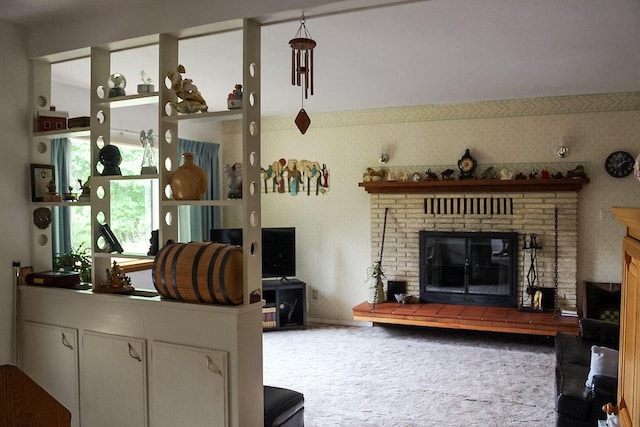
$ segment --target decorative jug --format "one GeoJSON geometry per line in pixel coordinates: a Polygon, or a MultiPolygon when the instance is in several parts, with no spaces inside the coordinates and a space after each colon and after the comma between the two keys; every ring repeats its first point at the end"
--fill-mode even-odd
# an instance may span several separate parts
{"type": "Polygon", "coordinates": [[[208,178],[205,171],[193,162],[193,153],[187,152],[183,154],[183,164],[172,174],[170,182],[174,200],[201,200],[207,189],[208,178]]]}

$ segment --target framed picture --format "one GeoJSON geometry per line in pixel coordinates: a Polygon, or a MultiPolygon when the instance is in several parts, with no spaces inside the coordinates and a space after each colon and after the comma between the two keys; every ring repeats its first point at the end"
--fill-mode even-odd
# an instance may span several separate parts
{"type": "Polygon", "coordinates": [[[106,241],[110,246],[111,252],[116,251],[114,252],[122,253],[123,249],[121,245],[116,237],[110,228],[108,224],[105,223],[100,225],[101,232],[104,237],[106,241]]]}
{"type": "Polygon", "coordinates": [[[49,192],[49,185],[52,180],[55,184],[55,165],[39,164],[31,164],[31,186],[32,202],[44,201],[44,195],[49,192]]]}

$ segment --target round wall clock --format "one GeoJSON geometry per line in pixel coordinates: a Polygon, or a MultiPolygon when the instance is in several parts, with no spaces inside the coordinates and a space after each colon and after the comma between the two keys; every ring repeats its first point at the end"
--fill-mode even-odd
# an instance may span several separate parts
{"type": "Polygon", "coordinates": [[[612,177],[619,178],[625,177],[629,175],[633,172],[634,166],[634,159],[629,153],[622,151],[617,151],[610,154],[607,158],[605,162],[605,169],[612,177]]]}

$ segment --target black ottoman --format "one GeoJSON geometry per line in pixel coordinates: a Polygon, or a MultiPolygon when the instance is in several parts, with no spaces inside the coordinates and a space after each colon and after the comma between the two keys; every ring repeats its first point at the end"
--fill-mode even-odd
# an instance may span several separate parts
{"type": "Polygon", "coordinates": [[[304,398],[303,394],[295,391],[283,388],[268,386],[264,386],[264,427],[304,427],[304,398]]]}

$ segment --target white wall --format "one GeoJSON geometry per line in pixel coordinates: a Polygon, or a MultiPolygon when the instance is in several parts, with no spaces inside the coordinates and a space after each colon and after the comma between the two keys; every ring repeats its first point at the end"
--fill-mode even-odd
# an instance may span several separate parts
{"type": "Polygon", "coordinates": [[[0,21],[0,57],[3,61],[3,92],[0,104],[0,127],[2,134],[0,145],[2,152],[0,159],[0,180],[2,187],[0,194],[0,234],[2,238],[0,250],[0,364],[12,363],[13,299],[13,276],[12,261],[19,261],[24,266],[30,265],[30,225],[31,213],[29,209],[30,193],[29,166],[29,153],[30,141],[28,137],[30,131],[29,114],[29,70],[26,55],[26,34],[20,28],[0,21]]]}
{"type": "MultiPolygon", "coordinates": [[[[451,106],[429,106],[341,113],[312,114],[312,125],[303,137],[293,125],[293,117],[267,118],[262,122],[262,167],[280,158],[316,160],[327,164],[330,171],[330,192],[322,196],[268,194],[262,196],[262,226],[295,226],[297,230],[297,276],[319,291],[319,300],[309,299],[309,318],[348,322],[352,320],[351,308],[367,299],[366,270],[371,262],[369,195],[358,185],[367,166],[378,168],[377,155],[381,145],[389,145],[391,156],[390,166],[414,166],[423,173],[427,165],[454,165],[468,147],[480,164],[559,162],[554,150],[565,136],[572,152],[565,162],[584,162],[589,165],[590,182],[578,194],[578,281],[620,281],[621,240],[625,229],[612,218],[600,220],[600,210],[609,212],[612,206],[640,207],[640,182],[630,176],[622,179],[608,177],[603,166],[606,155],[621,148],[636,156],[640,153],[640,111],[598,112],[467,119],[433,120],[430,116],[446,115],[451,106]]],[[[554,102],[543,100],[527,100],[541,112],[554,102]]],[[[492,109],[496,103],[474,103],[474,110],[492,109]]],[[[574,98],[576,104],[597,102],[597,97],[574,98]]],[[[230,128],[227,142],[236,143],[239,136],[230,128]]],[[[511,103],[504,101],[507,112],[511,103]]],[[[459,110],[465,110],[465,105],[458,105],[459,110]]]]}

